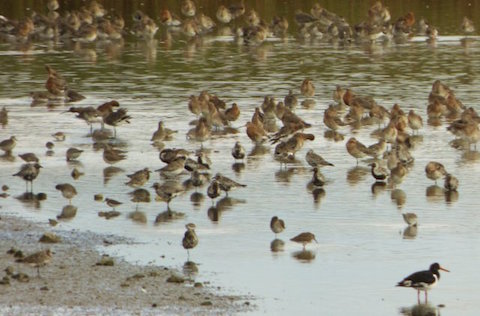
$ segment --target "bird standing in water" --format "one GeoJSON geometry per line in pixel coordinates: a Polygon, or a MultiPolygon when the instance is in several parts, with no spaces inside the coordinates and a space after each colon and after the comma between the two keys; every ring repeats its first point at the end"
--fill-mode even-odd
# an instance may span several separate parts
{"type": "Polygon", "coordinates": [[[427,293],[432,287],[436,285],[440,278],[439,269],[450,273],[450,271],[442,267],[438,263],[434,263],[430,265],[429,271],[427,270],[416,272],[406,277],[395,286],[404,287],[409,287],[413,288],[417,290],[417,299],[420,304],[420,291],[425,291],[425,304],[428,300],[428,295],[427,293]]]}
{"type": "Polygon", "coordinates": [[[189,249],[192,249],[196,247],[199,241],[197,236],[195,232],[196,225],[192,223],[190,223],[185,225],[186,229],[187,229],[184,235],[182,242],[183,247],[187,250],[188,260],[189,262],[189,249]]]}

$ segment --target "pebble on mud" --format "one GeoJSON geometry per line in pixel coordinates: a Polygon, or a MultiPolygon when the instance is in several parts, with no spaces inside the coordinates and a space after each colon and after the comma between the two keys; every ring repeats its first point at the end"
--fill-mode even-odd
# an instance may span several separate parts
{"type": "Polygon", "coordinates": [[[114,262],[113,258],[110,257],[106,255],[103,255],[99,262],[96,263],[96,265],[101,266],[114,266],[114,262]]]}
{"type": "Polygon", "coordinates": [[[185,281],[185,279],[181,276],[177,274],[172,274],[167,280],[168,283],[184,283],[185,281]]]}
{"type": "Polygon", "coordinates": [[[55,234],[50,232],[46,232],[40,237],[39,242],[48,243],[57,243],[61,242],[61,238],[55,234]]]}

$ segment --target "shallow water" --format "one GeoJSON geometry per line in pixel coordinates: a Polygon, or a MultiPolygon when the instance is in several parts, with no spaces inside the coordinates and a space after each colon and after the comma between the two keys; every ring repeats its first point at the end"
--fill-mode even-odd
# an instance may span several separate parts
{"type": "MultiPolygon", "coordinates": [[[[157,264],[181,268],[188,257],[181,245],[185,223],[195,222],[200,242],[190,253],[190,259],[198,264],[197,281],[209,281],[229,293],[253,295],[260,314],[313,314],[352,313],[364,315],[400,314],[416,304],[415,291],[393,287],[404,276],[438,261],[452,272],[442,274],[440,285],[430,295],[430,307],[445,305],[437,313],[444,315],[474,315],[479,307],[476,295],[480,289],[475,264],[480,257],[476,241],[480,236],[476,191],[479,153],[454,150],[448,143],[454,138],[446,129],[446,121],[439,126],[426,125],[427,96],[436,78],[452,87],[463,104],[479,110],[477,103],[480,97],[478,78],[480,43],[475,37],[466,42],[453,31],[431,44],[419,37],[405,44],[342,45],[321,41],[304,42],[291,37],[285,40],[273,39],[258,46],[246,46],[229,37],[209,37],[188,41],[180,35],[169,40],[162,28],[155,41],[149,42],[128,38],[122,43],[99,43],[80,46],[55,43],[35,43],[26,49],[10,43],[0,43],[1,80],[0,105],[9,109],[9,124],[0,130],[0,140],[15,135],[19,141],[13,153],[35,152],[40,158],[43,169],[34,184],[34,192],[46,192],[48,199],[39,203],[19,199],[26,187],[23,180],[10,176],[18,170],[22,162],[18,157],[0,160],[0,184],[8,184],[10,197],[0,200],[2,211],[41,221],[56,217],[68,203],[54,187],[64,181],[74,184],[79,193],[72,201],[79,208],[75,219],[61,222],[59,227],[117,234],[133,238],[141,242],[133,246],[108,247],[102,250],[142,264],[157,264]],[[241,107],[241,118],[232,125],[238,128],[238,134],[218,135],[203,144],[213,161],[212,174],[219,172],[249,186],[232,192],[229,199],[217,202],[234,204],[218,214],[212,213],[205,186],[197,191],[204,196],[198,205],[190,202],[194,189],[171,201],[171,210],[185,213],[185,219],[154,225],[155,216],[168,209],[164,201],[138,205],[148,220],[146,224],[132,222],[126,215],[136,209],[126,193],[134,190],[124,185],[128,174],[145,167],[155,170],[165,165],[158,159],[158,150],[148,141],[161,118],[169,128],[179,130],[172,141],[164,143],[166,147],[183,147],[193,151],[200,145],[185,139],[189,121],[196,118],[187,109],[188,95],[198,94],[202,89],[215,93],[229,104],[236,102],[241,107]],[[324,138],[323,112],[332,101],[332,92],[338,84],[351,87],[356,91],[373,96],[378,103],[390,109],[397,102],[406,111],[414,109],[423,116],[425,127],[420,132],[422,140],[412,152],[416,161],[397,191],[375,187],[366,162],[357,163],[345,150],[345,142],[352,135],[364,143],[371,144],[377,141],[369,135],[377,127],[369,126],[356,130],[344,127],[345,141],[335,142],[324,138]],[[298,108],[296,113],[314,125],[309,131],[317,137],[297,154],[297,162],[283,171],[273,157],[273,147],[267,144],[263,155],[249,155],[241,172],[234,172],[230,150],[238,139],[251,154],[257,152],[242,127],[268,94],[281,101],[291,88],[298,95],[301,80],[311,77],[316,87],[315,106],[310,109],[298,108]],[[104,177],[108,165],[101,159],[102,151],[95,148],[87,125],[70,113],[62,113],[70,106],[97,106],[111,99],[117,99],[132,117],[131,124],[117,127],[117,137],[113,142],[128,151],[128,158],[114,165],[120,169],[109,178],[104,177]],[[51,65],[65,77],[72,87],[88,97],[81,102],[53,107],[40,106],[32,107],[28,92],[44,90],[45,64],[51,65]],[[429,160],[438,160],[461,181],[458,196],[445,196],[424,174],[424,168],[429,160]],[[336,166],[322,169],[328,182],[317,198],[306,188],[312,173],[303,158],[308,149],[313,149],[336,166]],[[285,242],[284,252],[272,252],[269,247],[275,237],[268,227],[273,214],[285,220],[287,229],[277,237],[285,242]],[[108,220],[98,217],[97,212],[111,210],[103,203],[93,201],[96,193],[124,202],[118,209],[122,216],[108,220]],[[416,212],[420,223],[415,238],[405,238],[402,212],[416,212]],[[302,231],[314,232],[319,243],[307,245],[308,253],[299,253],[302,247],[288,240],[302,231]],[[54,156],[46,156],[45,144],[57,130],[67,134],[65,142],[55,142],[54,156]],[[66,163],[65,151],[72,146],[85,150],[77,163],[66,163]],[[74,166],[86,173],[77,180],[69,176],[74,166]]],[[[151,185],[160,179],[157,172],[144,187],[154,196],[151,185]]]]}

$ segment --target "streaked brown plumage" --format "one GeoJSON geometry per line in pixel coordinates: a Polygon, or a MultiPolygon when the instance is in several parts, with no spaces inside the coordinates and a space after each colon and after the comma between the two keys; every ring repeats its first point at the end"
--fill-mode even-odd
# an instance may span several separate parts
{"type": "Polygon", "coordinates": [[[17,260],[17,262],[19,262],[27,264],[37,268],[37,275],[40,276],[39,268],[46,265],[47,264],[51,261],[52,257],[52,253],[49,248],[29,255],[23,258],[17,260]]]}
{"type": "Polygon", "coordinates": [[[292,241],[302,244],[304,249],[305,249],[306,244],[310,243],[313,241],[318,242],[316,239],[314,234],[309,232],[304,232],[290,239],[292,241]]]}
{"type": "Polygon", "coordinates": [[[37,177],[42,166],[40,164],[36,163],[32,164],[28,163],[22,165],[19,172],[18,172],[12,175],[14,176],[18,176],[23,178],[26,182],[26,190],[28,193],[28,182],[32,183],[31,184],[31,191],[33,191],[33,182],[37,177]]]}
{"type": "Polygon", "coordinates": [[[14,147],[15,149],[17,139],[16,138],[15,136],[11,136],[10,138],[3,140],[0,143],[0,150],[4,151],[7,154],[11,153],[14,147]]]}
{"type": "Polygon", "coordinates": [[[59,184],[54,187],[61,192],[63,197],[69,200],[70,204],[73,197],[77,196],[77,192],[74,186],[70,184],[66,183],[62,183],[64,184],[59,184]]]}
{"type": "Polygon", "coordinates": [[[126,176],[130,178],[131,179],[129,181],[124,184],[131,186],[132,187],[140,187],[142,186],[149,180],[151,171],[150,172],[149,168],[144,168],[126,176]]]}
{"type": "Polygon", "coordinates": [[[273,216],[271,219],[270,223],[270,227],[271,229],[275,234],[275,235],[282,232],[285,228],[285,224],[283,220],[278,218],[277,216],[273,216]]]}
{"type": "Polygon", "coordinates": [[[237,141],[232,149],[231,153],[235,160],[240,160],[244,159],[246,154],[245,151],[245,150],[239,141],[237,141]]]}
{"type": "Polygon", "coordinates": [[[199,241],[195,231],[196,225],[192,223],[190,223],[185,226],[187,230],[186,231],[182,240],[182,246],[187,250],[188,258],[189,256],[189,250],[195,248],[198,244],[199,241]]]}
{"type": "Polygon", "coordinates": [[[26,153],[22,154],[17,155],[23,160],[28,163],[39,162],[39,158],[33,153],[26,153]]]}
{"type": "Polygon", "coordinates": [[[441,163],[433,161],[432,161],[427,164],[425,168],[425,172],[427,177],[428,178],[435,181],[436,184],[437,180],[438,179],[443,178],[447,173],[447,172],[445,168],[441,163]]]}
{"type": "Polygon", "coordinates": [[[84,151],[79,149],[72,147],[66,151],[66,160],[68,161],[72,161],[77,159],[83,152],[84,151]]]}
{"type": "Polygon", "coordinates": [[[315,153],[311,148],[307,153],[305,157],[306,160],[309,165],[313,167],[320,167],[318,168],[325,166],[334,166],[333,164],[327,161],[321,156],[320,155],[315,153]]]}

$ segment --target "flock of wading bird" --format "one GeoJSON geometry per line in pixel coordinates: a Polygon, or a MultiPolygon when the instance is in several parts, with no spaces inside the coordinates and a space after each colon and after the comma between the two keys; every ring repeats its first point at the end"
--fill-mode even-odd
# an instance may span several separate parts
{"type": "MultiPolygon", "coordinates": [[[[72,41],[76,43],[107,42],[120,42],[126,34],[147,40],[154,39],[161,25],[165,28],[167,39],[171,39],[173,35],[182,34],[191,39],[213,34],[224,36],[233,36],[246,43],[259,44],[271,37],[286,38],[289,30],[289,20],[284,16],[275,15],[270,22],[265,21],[254,8],[247,8],[243,0],[227,5],[219,4],[214,18],[205,14],[193,0],[182,0],[179,4],[179,8],[163,8],[158,16],[151,16],[141,10],[136,10],[131,16],[131,23],[126,23],[124,17],[113,11],[109,11],[96,1],[92,1],[76,10],[62,10],[57,0],[48,0],[45,14],[33,11],[21,20],[14,20],[0,15],[0,39],[14,42],[47,41],[72,41]],[[180,11],[177,16],[175,10],[180,11]]],[[[350,42],[394,41],[403,42],[414,36],[426,36],[429,41],[434,41],[438,35],[438,29],[423,18],[416,20],[414,12],[409,12],[393,20],[389,9],[378,0],[368,10],[365,20],[355,25],[351,25],[342,17],[326,9],[316,2],[308,12],[298,9],[293,16],[298,29],[294,35],[301,39],[317,39],[350,42]]],[[[475,32],[474,24],[465,16],[459,28],[466,36],[475,32]]]]}
{"type": "MultiPolygon", "coordinates": [[[[372,96],[360,94],[349,88],[337,86],[333,93],[333,101],[324,112],[323,119],[326,129],[324,137],[340,142],[347,136],[341,133],[342,128],[348,126],[356,129],[372,126],[379,126],[370,135],[379,140],[368,146],[351,136],[346,143],[346,150],[357,162],[368,162],[375,182],[371,189],[389,187],[393,190],[407,177],[414,160],[411,150],[421,141],[420,131],[423,126],[423,118],[412,109],[406,112],[396,103],[390,110],[377,103],[372,96]]],[[[166,165],[157,170],[164,181],[152,184],[157,200],[167,202],[167,211],[156,216],[158,222],[183,217],[184,214],[171,211],[169,206],[172,200],[192,188],[197,189],[208,184],[207,195],[214,201],[224,191],[227,197],[230,191],[247,186],[218,173],[212,178],[210,172],[213,166],[203,143],[220,131],[226,133],[237,131],[230,125],[240,117],[240,107],[234,102],[229,108],[225,101],[213,94],[203,90],[199,95],[191,95],[187,107],[197,118],[189,123],[195,126],[186,133],[188,140],[200,143],[200,149],[194,152],[181,148],[165,148],[165,142],[173,140],[177,131],[167,128],[162,120],[150,140],[160,151],[159,157],[166,165]],[[188,171],[190,178],[183,182],[178,181],[188,171]]],[[[279,103],[271,96],[266,96],[260,106],[255,108],[249,121],[244,124],[248,138],[258,147],[274,146],[273,159],[280,163],[280,168],[288,168],[288,164],[298,162],[296,157],[307,141],[314,141],[315,135],[304,132],[313,126],[294,113],[297,106],[311,107],[316,92],[312,79],[306,78],[300,85],[300,94],[305,98],[301,103],[292,89],[279,103]]],[[[436,79],[428,97],[427,115],[429,124],[442,125],[444,117],[450,122],[447,128],[456,138],[450,144],[468,151],[475,147],[480,135],[478,124],[480,119],[474,108],[466,108],[450,87],[436,79]]],[[[95,148],[103,148],[103,159],[107,164],[112,165],[127,158],[127,152],[115,148],[116,127],[133,119],[125,108],[121,108],[119,102],[113,100],[95,107],[70,107],[63,113],[71,113],[88,124],[95,148]],[[101,128],[93,130],[93,124],[100,124],[101,128]],[[104,127],[105,124],[113,127],[114,132],[104,127]]],[[[39,158],[33,153],[20,153],[19,157],[25,162],[13,176],[18,176],[26,182],[26,193],[22,196],[27,199],[39,200],[47,198],[43,193],[33,194],[33,183],[42,169],[39,158]]],[[[132,202],[137,205],[133,217],[138,216],[138,203],[150,203],[150,192],[142,187],[149,181],[151,172],[147,167],[127,175],[125,184],[136,189],[130,193],[132,202]]],[[[43,100],[46,105],[53,96],[67,104],[81,98],[71,99],[72,92],[65,79],[50,66],[46,66],[48,76],[45,86],[49,97],[43,100]]],[[[443,179],[443,189],[435,185],[435,190],[441,190],[449,197],[455,196],[459,183],[457,178],[448,172],[441,162],[431,161],[425,167],[426,177],[436,182],[443,179]]],[[[312,168],[312,179],[307,186],[313,193],[322,191],[326,182],[320,168],[334,165],[312,150],[307,150],[304,161],[312,168]]],[[[69,202],[57,219],[70,218],[75,216],[77,208],[70,203],[77,194],[76,189],[71,183],[59,183],[54,186],[69,202]]],[[[195,230],[195,224],[189,222],[182,243],[187,252],[199,243],[195,230]]],[[[0,141],[0,149],[5,153],[2,157],[4,161],[14,161],[13,151],[17,142],[16,136],[0,141]]],[[[303,245],[303,259],[309,259],[306,245],[317,240],[312,232],[302,232],[290,240],[303,245]]],[[[112,208],[112,212],[99,212],[100,216],[111,218],[121,214],[114,209],[123,203],[97,194],[94,199],[102,200],[112,208]]],[[[403,217],[408,226],[404,234],[416,235],[417,217],[414,213],[404,213],[403,217]]],[[[237,141],[231,150],[234,161],[244,160],[247,154],[241,142],[237,141]]],[[[274,215],[270,223],[271,230],[277,235],[287,227],[283,220],[274,215]]],[[[65,152],[66,161],[80,160],[82,150],[72,147],[65,152]]],[[[41,258],[32,264],[39,266],[51,260],[51,252],[44,250],[32,258],[41,258]]],[[[4,107],[0,112],[0,125],[8,126],[8,110],[4,107]]],[[[284,242],[276,238],[271,244],[272,251],[283,250],[284,242]]],[[[66,140],[63,131],[52,134],[56,141],[66,140]]],[[[48,156],[56,144],[48,140],[46,144],[48,156]]],[[[83,175],[76,167],[70,175],[75,179],[83,175]]],[[[32,95],[34,104],[38,105],[41,100],[32,95]]],[[[414,283],[403,282],[402,287],[414,283]]],[[[7,191],[9,187],[3,186],[3,191],[7,191]]],[[[221,204],[217,203],[216,208],[221,209],[221,204]]],[[[9,196],[4,192],[3,197],[9,196]]]]}

